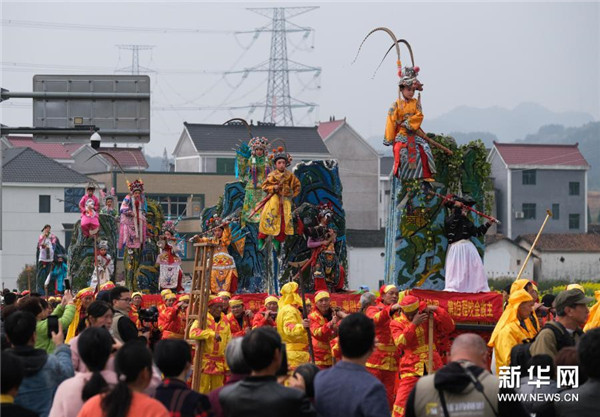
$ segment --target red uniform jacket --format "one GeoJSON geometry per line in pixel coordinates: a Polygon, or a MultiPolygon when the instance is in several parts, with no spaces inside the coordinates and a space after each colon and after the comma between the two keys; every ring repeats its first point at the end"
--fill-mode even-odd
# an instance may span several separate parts
{"type": "Polygon", "coordinates": [[[381,303],[374,306],[367,307],[366,315],[373,320],[375,327],[376,341],[374,353],[369,357],[366,367],[395,372],[398,370],[398,361],[399,355],[398,350],[394,342],[390,328],[391,317],[390,314],[390,307],[381,303]]]}
{"type": "Polygon", "coordinates": [[[333,366],[332,352],[330,342],[337,336],[337,329],[330,320],[328,320],[315,306],[312,311],[308,316],[310,324],[310,330],[312,337],[312,343],[316,366],[326,367],[333,366]]]}
{"type": "Polygon", "coordinates": [[[183,311],[175,305],[167,308],[160,314],[158,321],[159,327],[162,331],[162,339],[181,339],[184,337],[185,327],[185,312],[183,311]]]}
{"type": "Polygon", "coordinates": [[[258,312],[254,315],[252,322],[252,329],[254,329],[258,327],[267,326],[271,326],[275,328],[277,327],[276,321],[271,318],[272,317],[266,318],[263,312],[267,311],[266,307],[261,307],[258,312]]]}
{"type": "Polygon", "coordinates": [[[232,338],[244,336],[252,327],[252,325],[249,318],[244,314],[242,321],[243,329],[240,325],[238,321],[233,314],[233,313],[229,312],[225,317],[229,324],[231,332],[231,336],[232,338]]]}

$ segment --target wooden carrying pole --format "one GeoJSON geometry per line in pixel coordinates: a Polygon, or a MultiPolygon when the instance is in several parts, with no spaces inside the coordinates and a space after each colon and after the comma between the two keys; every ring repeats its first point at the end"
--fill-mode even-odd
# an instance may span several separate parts
{"type": "Polygon", "coordinates": [[[194,266],[193,270],[191,291],[190,292],[190,301],[186,315],[185,336],[186,341],[194,347],[192,362],[192,389],[199,392],[200,386],[200,378],[202,370],[202,351],[205,344],[198,340],[190,339],[190,329],[195,320],[198,320],[201,329],[205,328],[206,324],[210,291],[210,277],[212,269],[213,256],[216,244],[211,242],[194,243],[195,251],[194,266]]]}
{"type": "Polygon", "coordinates": [[[527,264],[540,237],[547,222],[552,215],[551,211],[550,210],[546,210],[546,215],[545,219],[540,228],[537,235],[521,268],[516,279],[516,280],[520,279],[522,274],[524,271],[527,264]]]}
{"type": "Polygon", "coordinates": [[[429,311],[428,318],[428,360],[427,371],[429,375],[434,374],[433,365],[433,354],[434,332],[434,325],[433,327],[434,322],[433,313],[429,311]]]}

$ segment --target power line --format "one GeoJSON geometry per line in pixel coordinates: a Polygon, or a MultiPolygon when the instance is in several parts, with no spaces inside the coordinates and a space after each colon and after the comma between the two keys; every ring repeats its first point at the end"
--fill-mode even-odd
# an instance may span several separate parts
{"type": "Polygon", "coordinates": [[[124,44],[126,45],[115,45],[121,50],[127,50],[131,51],[132,55],[132,62],[131,66],[115,69],[115,72],[129,72],[133,75],[140,75],[140,69],[144,72],[154,72],[152,69],[139,66],[139,52],[145,50],[151,50],[156,46],[152,45],[124,44]]]}

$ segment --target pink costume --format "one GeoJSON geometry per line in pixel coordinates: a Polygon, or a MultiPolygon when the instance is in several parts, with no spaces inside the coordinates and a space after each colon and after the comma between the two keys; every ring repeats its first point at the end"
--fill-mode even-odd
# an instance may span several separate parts
{"type": "Polygon", "coordinates": [[[82,213],[86,210],[86,203],[88,199],[91,199],[94,203],[94,209],[97,213],[99,210],[99,201],[97,197],[93,194],[90,196],[86,193],[80,200],[79,204],[79,208],[82,213]]]}
{"type": "MultiPolygon", "coordinates": [[[[94,207],[98,207],[98,201],[94,195],[95,201],[90,197],[85,202],[84,209],[81,213],[81,228],[83,233],[85,237],[89,237],[97,233],[100,226],[99,222],[98,213],[94,207]]],[[[80,209],[81,207],[81,201],[80,203],[80,209]]]]}
{"type": "Polygon", "coordinates": [[[145,240],[147,227],[146,218],[146,214],[147,208],[146,201],[143,195],[143,183],[139,179],[129,185],[130,192],[123,201],[120,208],[120,225],[119,248],[123,248],[124,244],[129,249],[140,249],[143,245],[145,240]],[[134,193],[136,191],[140,191],[139,197],[136,199],[134,193]]]}

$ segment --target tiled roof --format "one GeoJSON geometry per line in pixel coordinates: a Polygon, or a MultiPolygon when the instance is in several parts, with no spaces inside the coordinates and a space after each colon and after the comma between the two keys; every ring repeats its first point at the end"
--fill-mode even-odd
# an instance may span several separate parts
{"type": "Polygon", "coordinates": [[[327,139],[331,134],[345,122],[345,118],[341,120],[335,120],[327,122],[320,122],[317,129],[320,136],[323,140],[327,139]]]}
{"type": "MultiPolygon", "coordinates": [[[[600,252],[600,234],[596,233],[589,233],[585,234],[542,234],[536,245],[535,250],[543,252],[548,251],[560,252],[564,251],[573,252],[600,252]]],[[[531,245],[535,239],[536,235],[534,234],[526,234],[519,236],[518,240],[523,240],[531,245]]]]}
{"type": "Polygon", "coordinates": [[[494,142],[495,147],[507,165],[557,166],[555,165],[585,167],[589,166],[584,157],[578,149],[578,144],[536,144],[514,143],[502,143],[494,142]]]}
{"type": "Polygon", "coordinates": [[[346,230],[346,239],[348,246],[353,247],[363,247],[370,248],[379,247],[383,248],[385,245],[385,229],[383,228],[378,230],[371,230],[349,229],[346,230]]]}
{"type": "Polygon", "coordinates": [[[383,176],[388,176],[391,174],[394,164],[394,157],[386,156],[382,156],[384,157],[380,157],[380,175],[383,176]]]}
{"type": "Polygon", "coordinates": [[[25,147],[30,148],[43,155],[53,159],[68,160],[74,159],[71,154],[84,145],[80,143],[52,143],[34,142],[32,136],[8,136],[8,140],[12,147],[17,148],[23,148],[25,147]]]}
{"type": "MultiPolygon", "coordinates": [[[[131,168],[135,167],[148,168],[149,165],[141,149],[139,148],[124,148],[106,147],[102,147],[97,150],[102,151],[111,154],[120,164],[124,168],[131,168]]],[[[115,166],[114,161],[106,157],[105,160],[114,166],[115,166]]]]}
{"type": "Polygon", "coordinates": [[[19,183],[46,183],[69,184],[81,184],[89,182],[89,178],[75,171],[52,159],[41,154],[30,148],[25,147],[7,149],[3,152],[2,161],[2,182],[19,183]]]}
{"type": "MultiPolygon", "coordinates": [[[[247,141],[249,137],[246,127],[240,124],[218,125],[184,123],[198,152],[224,152],[231,153],[239,145],[240,141],[247,141]]],[[[330,155],[317,131],[317,127],[304,127],[257,125],[251,125],[252,136],[263,136],[272,141],[279,138],[284,140],[287,151],[294,155],[294,153],[330,155]]]]}

